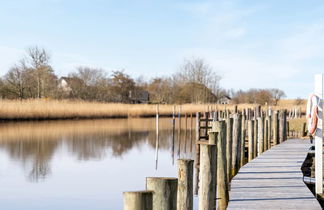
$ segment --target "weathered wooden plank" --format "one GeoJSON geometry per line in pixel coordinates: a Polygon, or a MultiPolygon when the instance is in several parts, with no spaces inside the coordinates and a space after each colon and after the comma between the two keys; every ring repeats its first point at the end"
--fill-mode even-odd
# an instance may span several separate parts
{"type": "Polygon", "coordinates": [[[241,168],[236,176],[232,179],[229,204],[227,209],[312,209],[321,209],[320,205],[303,181],[303,175],[300,169],[301,165],[305,159],[310,146],[309,141],[301,140],[289,140],[273,147],[248,163],[241,168]]]}

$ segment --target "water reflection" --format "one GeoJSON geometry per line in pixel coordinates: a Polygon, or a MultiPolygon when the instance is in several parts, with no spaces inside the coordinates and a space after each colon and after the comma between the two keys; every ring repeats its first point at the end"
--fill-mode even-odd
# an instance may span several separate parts
{"type": "MultiPolygon", "coordinates": [[[[135,148],[140,148],[146,145],[154,150],[156,141],[155,128],[155,119],[110,119],[107,120],[58,121],[38,122],[4,123],[0,124],[0,149],[7,153],[10,158],[21,165],[25,172],[28,181],[35,182],[46,179],[51,173],[51,161],[55,155],[65,148],[70,155],[79,161],[97,160],[99,161],[104,158],[122,158],[124,154],[135,148]]],[[[187,125],[180,130],[176,127],[177,132],[173,132],[171,119],[160,118],[159,149],[169,152],[173,158],[176,150],[179,158],[193,158],[193,144],[191,127],[184,121],[178,124],[181,128],[181,123],[187,125]]],[[[154,161],[153,155],[151,160],[154,161]]]]}

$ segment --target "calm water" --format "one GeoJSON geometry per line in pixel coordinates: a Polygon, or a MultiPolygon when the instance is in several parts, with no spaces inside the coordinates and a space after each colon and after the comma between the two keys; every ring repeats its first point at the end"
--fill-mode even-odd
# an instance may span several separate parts
{"type": "Polygon", "coordinates": [[[145,189],[145,177],[152,176],[177,176],[176,159],[181,158],[194,158],[194,148],[193,141],[194,131],[189,130],[193,123],[188,119],[187,123],[183,120],[181,124],[182,129],[180,135],[177,128],[173,139],[171,119],[160,119],[160,137],[158,159],[158,170],[155,169],[155,146],[156,142],[155,125],[155,119],[120,119],[98,120],[66,121],[38,122],[6,123],[0,124],[0,209],[11,210],[41,210],[89,209],[94,210],[123,209],[122,191],[128,191],[141,190],[145,189]]]}

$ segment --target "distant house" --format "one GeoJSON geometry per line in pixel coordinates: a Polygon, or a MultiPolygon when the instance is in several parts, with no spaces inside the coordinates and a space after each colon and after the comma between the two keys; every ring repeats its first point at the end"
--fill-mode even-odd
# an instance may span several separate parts
{"type": "Polygon", "coordinates": [[[81,79],[72,77],[61,77],[58,81],[58,88],[64,92],[67,93],[71,93],[72,89],[72,87],[79,86],[79,87],[85,84],[83,82],[81,79]]]}
{"type": "Polygon", "coordinates": [[[72,90],[69,84],[68,83],[70,82],[68,82],[70,78],[66,77],[61,77],[58,81],[58,88],[64,91],[65,92],[70,92],[72,90]]]}
{"type": "Polygon", "coordinates": [[[132,90],[130,91],[129,92],[129,99],[131,103],[136,104],[145,104],[149,103],[149,92],[144,90],[132,90]]]}
{"type": "Polygon", "coordinates": [[[230,104],[231,102],[231,98],[229,96],[225,95],[224,95],[216,102],[219,104],[230,104]]]}

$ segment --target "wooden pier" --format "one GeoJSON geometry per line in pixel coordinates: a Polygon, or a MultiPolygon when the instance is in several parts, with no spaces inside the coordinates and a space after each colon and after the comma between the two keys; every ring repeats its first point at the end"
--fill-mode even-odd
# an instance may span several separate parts
{"type": "Polygon", "coordinates": [[[275,146],[270,149],[240,168],[239,173],[232,179],[228,209],[305,209],[309,210],[316,209],[322,209],[315,197],[303,182],[303,175],[301,170],[301,166],[304,161],[309,149],[311,145],[309,141],[293,139],[295,140],[288,140],[275,146]]]}

